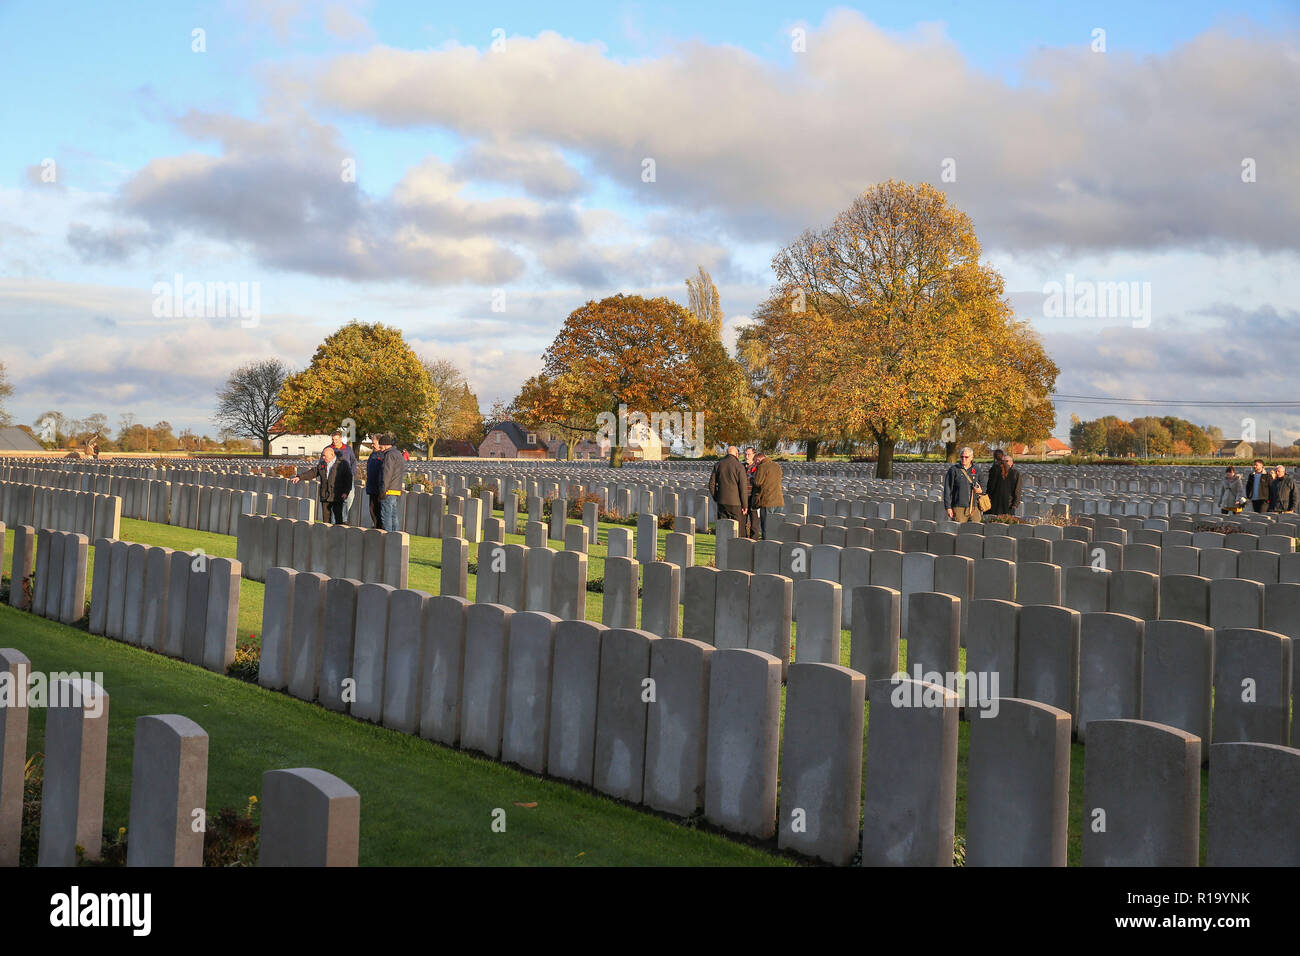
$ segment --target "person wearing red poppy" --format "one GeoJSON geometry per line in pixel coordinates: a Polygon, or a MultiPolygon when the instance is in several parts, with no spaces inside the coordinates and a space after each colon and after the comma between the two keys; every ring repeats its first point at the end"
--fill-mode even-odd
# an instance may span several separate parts
{"type": "Polygon", "coordinates": [[[981,514],[976,497],[984,492],[979,482],[978,472],[973,463],[973,450],[969,447],[964,447],[961,451],[959,462],[952,465],[945,474],[943,485],[943,506],[948,518],[959,523],[981,521],[981,514]]]}

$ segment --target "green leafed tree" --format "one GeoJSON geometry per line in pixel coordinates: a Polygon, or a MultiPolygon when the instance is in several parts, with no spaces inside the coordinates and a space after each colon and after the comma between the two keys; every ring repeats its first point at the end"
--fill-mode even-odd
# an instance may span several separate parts
{"type": "Polygon", "coordinates": [[[362,323],[355,320],[329,336],[316,351],[307,369],[286,379],[278,397],[286,428],[306,434],[331,432],[349,420],[354,423],[358,442],[369,434],[388,433],[405,442],[425,440],[436,417],[440,396],[417,354],[407,345],[398,329],[378,323],[362,323]]]}

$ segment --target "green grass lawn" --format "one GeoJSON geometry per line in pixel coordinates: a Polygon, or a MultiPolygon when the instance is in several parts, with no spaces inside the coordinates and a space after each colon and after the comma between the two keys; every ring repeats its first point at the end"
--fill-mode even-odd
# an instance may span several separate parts
{"type": "MultiPolygon", "coordinates": [[[[362,794],[360,862],[366,865],[787,865],[792,861],[761,849],[614,802],[608,798],[371,724],[145,651],[5,607],[0,607],[0,645],[21,649],[39,671],[102,672],[109,697],[109,746],[104,821],[109,833],[127,825],[134,722],[141,715],[178,713],[197,721],[210,735],[208,815],[223,807],[243,809],[250,795],[260,795],[262,773],[274,769],[312,766],[338,775],[362,794]],[[496,834],[490,827],[494,808],[506,810],[506,832],[496,834]],[[536,802],[535,809],[515,805],[536,802]]],[[[43,752],[45,711],[31,710],[27,752],[43,752]]]]}
{"type": "MultiPolygon", "coordinates": [[[[243,807],[250,794],[260,793],[260,774],[267,770],[298,766],[320,767],[345,779],[362,793],[362,863],[377,865],[472,864],[764,864],[790,862],[775,854],[618,804],[606,798],[388,730],[151,653],[6,608],[0,609],[0,646],[14,646],[28,654],[37,670],[103,670],[111,697],[110,764],[105,824],[112,832],[127,822],[132,719],[142,714],[179,713],[198,721],[212,735],[208,808],[243,807]],[[490,814],[495,806],[507,809],[509,836],[490,832],[490,814]],[[512,806],[537,800],[536,810],[512,806]]],[[[235,538],[123,518],[120,534],[127,540],[234,558],[235,538]]],[[[441,567],[441,540],[412,536],[408,586],[437,594],[441,567]]],[[[1072,744],[1069,863],[1080,864],[1084,746],[1072,744]]],[[[240,641],[260,633],[264,585],[241,580],[240,641]]],[[[959,729],[957,834],[964,835],[969,723],[959,729]]],[[[589,578],[603,578],[608,525],[604,524],[589,554],[589,578]]],[[[697,535],[696,564],[713,561],[714,537],[697,535]]],[[[1202,773],[1201,857],[1204,862],[1208,774],[1202,773]]],[[[34,710],[29,752],[39,749],[44,713],[34,710]]],[[[600,620],[603,595],[588,592],[587,619],[600,620]]],[[[841,664],[849,666],[849,631],[842,631],[841,664]]],[[[5,573],[10,569],[11,539],[5,550],[5,573]]],[[[523,535],[507,535],[507,543],[524,543],[523,535]]],[[[475,578],[469,576],[469,598],[474,598],[475,578]]],[[[659,531],[659,552],[662,556],[665,531],[659,531]]],[[[906,661],[906,640],[899,649],[906,661]]]]}

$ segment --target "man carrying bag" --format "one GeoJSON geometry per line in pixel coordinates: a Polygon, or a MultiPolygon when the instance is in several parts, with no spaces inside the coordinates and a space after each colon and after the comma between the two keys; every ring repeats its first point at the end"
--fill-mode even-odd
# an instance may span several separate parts
{"type": "Polygon", "coordinates": [[[988,503],[988,499],[978,481],[978,473],[973,463],[973,452],[971,448],[966,447],[961,450],[960,462],[952,465],[945,474],[943,486],[943,506],[949,519],[960,523],[981,521],[981,504],[988,503]]]}

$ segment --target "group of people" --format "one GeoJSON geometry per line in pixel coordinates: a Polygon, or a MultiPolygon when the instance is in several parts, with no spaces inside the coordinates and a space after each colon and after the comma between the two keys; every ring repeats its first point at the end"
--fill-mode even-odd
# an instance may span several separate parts
{"type": "Polygon", "coordinates": [[[782,470],[778,463],[753,447],[746,447],[742,463],[739,448],[730,444],[725,455],[715,464],[710,477],[709,492],[717,506],[719,518],[738,521],[741,536],[767,540],[767,525],[769,514],[783,513],[782,470]]]}
{"type": "MultiPolygon", "coordinates": [[[[358,462],[355,452],[345,441],[342,431],[335,431],[331,437],[331,444],[324,448],[317,462],[299,471],[292,480],[295,484],[304,478],[317,480],[322,519],[334,524],[344,524],[354,496],[358,462]]],[[[398,505],[403,488],[407,454],[394,446],[392,435],[382,434],[369,437],[373,450],[366,460],[365,489],[369,499],[373,526],[379,530],[400,531],[400,521],[398,505]]]]}
{"type": "Polygon", "coordinates": [[[1297,509],[1297,487],[1294,478],[1286,473],[1285,466],[1279,464],[1267,469],[1261,459],[1255,459],[1251,471],[1244,477],[1238,475],[1234,466],[1228,466],[1220,489],[1218,501],[1221,513],[1240,513],[1248,504],[1256,512],[1294,513],[1297,509]]]}
{"type": "Polygon", "coordinates": [[[1010,455],[999,449],[994,451],[994,461],[989,468],[986,481],[982,483],[969,446],[961,449],[959,461],[951,466],[944,475],[943,488],[943,506],[949,519],[958,522],[980,522],[983,514],[998,516],[1014,515],[1021,501],[1022,491],[1022,477],[1010,455]],[[982,502],[982,496],[986,496],[988,500],[982,502]]]}

